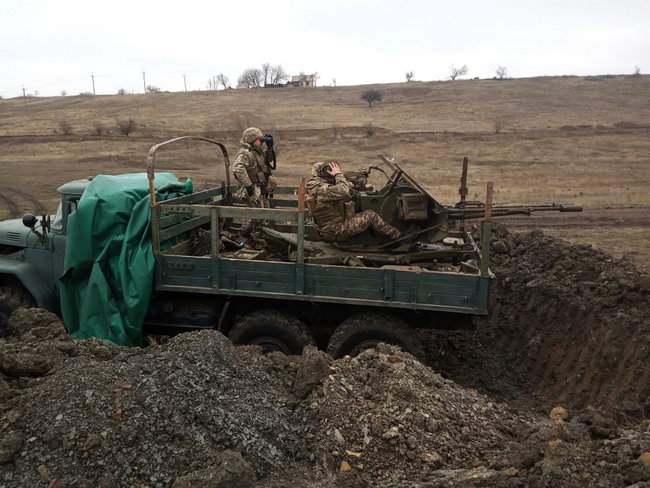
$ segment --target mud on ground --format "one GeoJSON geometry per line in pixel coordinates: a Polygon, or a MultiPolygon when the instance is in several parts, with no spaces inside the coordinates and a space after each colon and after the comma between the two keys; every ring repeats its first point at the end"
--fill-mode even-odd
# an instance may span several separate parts
{"type": "Polygon", "coordinates": [[[514,234],[499,226],[494,241],[497,304],[494,314],[473,334],[428,334],[433,370],[395,348],[382,345],[355,358],[334,359],[310,347],[298,358],[275,353],[264,355],[256,347],[235,347],[216,331],[189,332],[147,349],[124,349],[95,340],[75,341],[68,337],[57,317],[38,309],[17,311],[11,318],[10,335],[0,341],[0,486],[267,487],[550,487],[645,487],[650,485],[650,424],[648,420],[648,279],[629,263],[584,246],[576,246],[538,233],[514,234]]]}

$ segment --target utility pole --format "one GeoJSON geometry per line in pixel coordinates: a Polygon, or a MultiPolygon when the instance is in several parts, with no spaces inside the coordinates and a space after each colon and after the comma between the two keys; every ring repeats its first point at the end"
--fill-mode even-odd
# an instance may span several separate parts
{"type": "Polygon", "coordinates": [[[93,95],[97,94],[96,93],[95,90],[95,80],[94,73],[91,73],[92,87],[93,91],[93,95]]]}
{"type": "Polygon", "coordinates": [[[147,91],[146,88],[146,75],[145,71],[142,72],[143,80],[143,88],[145,95],[147,91]]]}
{"type": "Polygon", "coordinates": [[[186,76],[187,75],[183,74],[184,86],[184,91],[187,92],[187,87],[186,76]]]}

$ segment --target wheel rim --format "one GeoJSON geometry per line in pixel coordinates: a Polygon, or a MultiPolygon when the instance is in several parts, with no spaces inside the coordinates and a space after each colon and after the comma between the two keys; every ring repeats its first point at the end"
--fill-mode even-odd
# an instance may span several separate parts
{"type": "Polygon", "coordinates": [[[378,339],[367,339],[354,345],[351,350],[349,354],[351,356],[355,356],[368,349],[374,349],[381,342],[385,342],[387,341],[382,341],[378,339]]]}
{"type": "Polygon", "coordinates": [[[275,337],[267,336],[259,336],[261,337],[256,337],[249,341],[249,344],[261,346],[264,352],[264,353],[277,352],[281,352],[288,355],[291,351],[288,345],[281,340],[275,337]]]}

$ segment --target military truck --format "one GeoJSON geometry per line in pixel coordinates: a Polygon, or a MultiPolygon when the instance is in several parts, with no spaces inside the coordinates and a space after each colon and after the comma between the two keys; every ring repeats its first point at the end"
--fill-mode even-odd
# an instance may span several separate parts
{"type": "MultiPolygon", "coordinates": [[[[369,233],[345,242],[323,242],[305,209],[304,180],[299,187],[279,187],[269,199],[269,208],[248,208],[233,196],[228,152],[222,142],[187,135],[152,146],[146,159],[151,201],[151,242],[156,262],[154,292],[144,327],[148,331],[168,333],[200,328],[216,328],[239,344],[257,344],[266,349],[298,354],[306,344],[317,344],[336,357],[357,353],[380,342],[394,343],[422,358],[424,349],[415,331],[420,328],[472,328],[474,318],[489,313],[489,289],[494,276],[489,268],[489,239],[491,216],[517,214],[540,210],[575,211],[574,207],[563,206],[521,207],[492,207],[490,189],[485,202],[466,202],[466,161],[459,205],[447,207],[438,202],[396,163],[384,157],[384,166],[373,171],[386,180],[376,187],[369,184],[373,169],[349,175],[355,182],[355,211],[373,209],[404,233],[399,240],[385,242],[369,233]],[[155,187],[155,156],[161,148],[182,141],[198,141],[214,145],[225,166],[225,180],[221,185],[169,200],[157,202],[155,187]],[[479,233],[465,224],[465,218],[483,218],[479,233]]],[[[35,305],[58,312],[58,279],[62,273],[68,221],[90,180],[77,180],[59,187],[60,203],[55,215],[0,222],[0,325],[5,324],[9,313],[17,307],[35,305]]]]}

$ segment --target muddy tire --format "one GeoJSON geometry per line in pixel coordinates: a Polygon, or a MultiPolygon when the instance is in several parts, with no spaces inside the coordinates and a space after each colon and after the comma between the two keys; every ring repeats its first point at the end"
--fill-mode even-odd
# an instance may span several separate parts
{"type": "Polygon", "coordinates": [[[305,346],[314,344],[313,336],[306,325],[301,321],[287,313],[274,310],[262,310],[245,315],[237,319],[228,336],[234,344],[247,344],[260,345],[266,352],[279,351],[289,355],[300,355],[305,346]]]}
{"type": "Polygon", "coordinates": [[[392,316],[374,313],[354,315],[341,323],[336,329],[330,338],[327,349],[328,354],[335,358],[339,358],[347,355],[354,356],[366,349],[373,348],[379,343],[385,343],[395,345],[415,356],[418,360],[423,361],[425,357],[424,346],[416,336],[414,330],[401,320],[392,316]]]}
{"type": "Polygon", "coordinates": [[[7,332],[8,319],[13,312],[20,308],[30,308],[34,306],[34,302],[31,296],[22,286],[14,284],[0,284],[0,337],[5,336],[7,332]]]}

